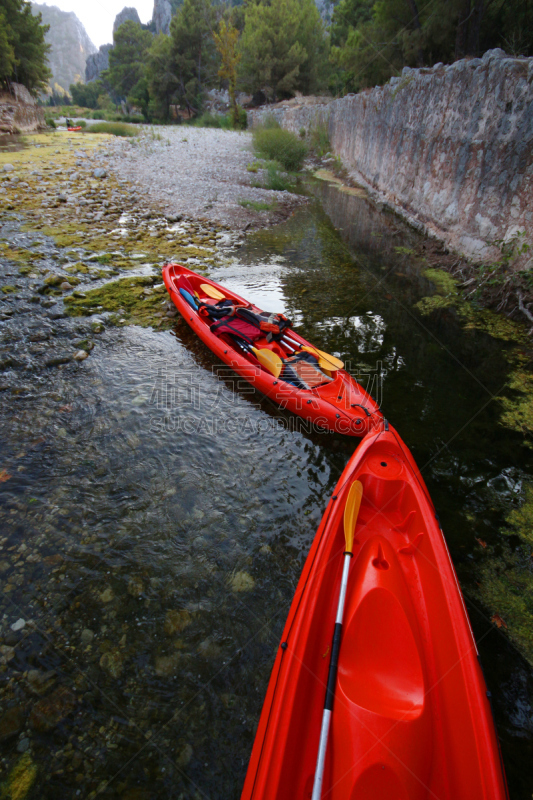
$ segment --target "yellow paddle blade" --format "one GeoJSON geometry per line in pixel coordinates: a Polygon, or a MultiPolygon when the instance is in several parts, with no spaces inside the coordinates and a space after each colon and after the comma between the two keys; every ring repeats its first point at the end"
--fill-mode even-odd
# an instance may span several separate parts
{"type": "Polygon", "coordinates": [[[224,295],[214,287],[208,284],[201,284],[200,288],[206,295],[214,299],[220,300],[225,299],[224,295]]]}
{"type": "Polygon", "coordinates": [[[302,345],[300,349],[311,353],[319,357],[319,366],[332,370],[344,369],[344,362],[334,356],[328,354],[313,347],[302,345]],[[320,365],[320,359],[327,363],[321,364],[320,365]]]}
{"type": "Polygon", "coordinates": [[[266,348],[259,350],[251,346],[251,349],[260,363],[267,369],[277,378],[280,374],[283,367],[283,363],[280,357],[272,351],[266,348]]]}
{"type": "Polygon", "coordinates": [[[346,552],[352,553],[353,547],[354,534],[363,493],[363,487],[361,482],[356,480],[350,488],[344,511],[344,528],[346,547],[346,552]]]}

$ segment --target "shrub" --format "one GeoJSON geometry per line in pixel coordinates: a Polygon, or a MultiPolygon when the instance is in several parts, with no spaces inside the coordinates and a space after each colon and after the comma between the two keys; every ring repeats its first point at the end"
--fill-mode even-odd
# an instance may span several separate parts
{"type": "Polygon", "coordinates": [[[197,127],[218,128],[222,128],[222,115],[216,114],[211,113],[206,111],[193,120],[192,124],[197,127]]]}
{"type": "Polygon", "coordinates": [[[80,120],[76,120],[73,122],[73,126],[79,127],[86,128],[87,124],[86,120],[82,120],[84,119],[80,120]]]}
{"type": "Polygon", "coordinates": [[[237,118],[236,123],[234,127],[239,130],[246,130],[248,126],[248,120],[246,111],[240,106],[237,106],[237,118]]]}
{"type": "Polygon", "coordinates": [[[139,131],[136,127],[120,122],[102,122],[91,125],[84,130],[89,133],[109,133],[118,136],[129,137],[138,135],[139,131]]]}
{"type": "Polygon", "coordinates": [[[56,124],[53,118],[48,116],[46,117],[45,118],[45,122],[47,126],[54,129],[56,128],[56,124]]]}
{"type": "Polygon", "coordinates": [[[302,166],[304,160],[307,154],[307,146],[293,134],[280,128],[270,128],[262,126],[255,129],[253,133],[253,141],[255,150],[265,158],[275,160],[281,164],[288,171],[298,171],[302,166]]]}

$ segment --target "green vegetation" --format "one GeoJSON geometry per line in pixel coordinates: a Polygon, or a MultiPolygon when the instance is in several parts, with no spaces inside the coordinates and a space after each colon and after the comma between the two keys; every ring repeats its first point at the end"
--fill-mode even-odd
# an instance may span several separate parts
{"type": "Polygon", "coordinates": [[[278,127],[263,127],[255,127],[253,134],[253,144],[257,154],[281,164],[284,169],[290,172],[300,170],[307,154],[307,146],[303,141],[293,134],[278,127]]]}
{"type": "Polygon", "coordinates": [[[120,122],[102,122],[93,124],[85,129],[87,133],[108,133],[116,136],[129,137],[138,135],[139,131],[137,128],[132,125],[120,122]]]}
{"type": "Polygon", "coordinates": [[[250,91],[263,90],[268,98],[274,101],[291,95],[298,90],[306,94],[314,93],[319,90],[323,81],[324,73],[321,67],[325,64],[326,40],[322,22],[314,0],[271,0],[267,2],[252,0],[245,7],[245,23],[241,41],[243,86],[250,91]]]}
{"type": "Polygon", "coordinates": [[[244,208],[248,208],[257,211],[267,210],[271,210],[277,206],[277,201],[270,203],[258,201],[245,200],[243,199],[238,201],[240,205],[244,208]]]}
{"type": "Polygon", "coordinates": [[[215,44],[213,36],[215,18],[213,6],[209,0],[184,0],[183,4],[171,22],[171,55],[173,71],[177,79],[176,98],[190,116],[196,116],[202,109],[206,89],[213,84],[217,69],[215,44]]]}
{"type": "Polygon", "coordinates": [[[152,35],[141,27],[138,23],[128,20],[121,25],[114,34],[114,46],[109,55],[109,69],[103,74],[103,78],[110,86],[117,98],[125,97],[129,104],[146,110],[149,102],[148,87],[144,65],[149,47],[152,41],[152,35]]]}
{"type": "Polygon", "coordinates": [[[0,85],[8,86],[13,81],[24,84],[29,90],[35,93],[46,86],[51,74],[46,62],[50,46],[45,43],[45,34],[49,27],[42,24],[42,17],[40,13],[34,16],[31,10],[31,4],[23,0],[2,0],[0,7],[0,85]]]}

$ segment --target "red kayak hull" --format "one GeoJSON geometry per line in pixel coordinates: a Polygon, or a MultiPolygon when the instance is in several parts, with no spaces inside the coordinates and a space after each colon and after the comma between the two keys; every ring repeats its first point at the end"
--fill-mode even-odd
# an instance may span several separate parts
{"type": "Polygon", "coordinates": [[[508,795],[491,709],[475,643],[452,562],[429,495],[411,454],[392,427],[384,425],[382,431],[368,435],[348,463],[329,503],[306,562],[292,604],[272,672],[242,794],[242,800],[290,800],[311,798],[344,549],[343,514],[347,496],[354,479],[363,483],[363,498],[355,533],[354,556],[351,563],[322,797],[331,800],[501,800],[508,795]]]}
{"type": "MultiPolygon", "coordinates": [[[[201,316],[180,294],[180,278],[184,277],[202,298],[201,285],[209,284],[227,298],[256,310],[255,306],[228,289],[180,265],[170,263],[163,268],[162,277],[172,300],[182,317],[216,356],[260,392],[282,407],[296,414],[317,428],[359,437],[380,426],[383,417],[378,405],[368,393],[344,369],[334,372],[334,380],[310,390],[304,390],[275,377],[258,363],[253,356],[243,353],[228,336],[216,336],[211,332],[205,317],[201,316]]],[[[290,354],[281,343],[269,343],[265,340],[254,343],[258,349],[265,348],[273,349],[282,358],[290,354]]],[[[288,334],[301,345],[313,346],[297,333],[289,329],[288,334]]]]}

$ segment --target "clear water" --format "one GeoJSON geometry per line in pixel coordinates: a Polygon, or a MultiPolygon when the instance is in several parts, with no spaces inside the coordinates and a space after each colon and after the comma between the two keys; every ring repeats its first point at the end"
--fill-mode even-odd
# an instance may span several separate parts
{"type": "MultiPolygon", "coordinates": [[[[38,350],[85,335],[88,322],[56,319],[44,343],[36,342],[31,313],[19,313],[13,298],[14,315],[2,324],[2,357],[15,361],[1,373],[0,450],[0,506],[1,631],[0,700],[2,712],[16,708],[22,717],[20,732],[0,744],[4,774],[27,752],[40,773],[28,797],[195,798],[226,800],[239,797],[272,663],[301,568],[331,492],[357,440],[299,430],[294,420],[215,362],[214,357],[181,320],[170,334],[135,328],[109,328],[95,339],[97,345],[83,364],[45,368],[38,350]],[[26,624],[17,631],[10,627],[21,618],[26,624]]],[[[250,236],[232,263],[211,275],[269,310],[284,310],[321,349],[340,355],[381,398],[384,412],[407,442],[423,472],[441,519],[465,593],[493,699],[512,798],[530,798],[533,787],[531,748],[531,670],[468,592],[475,577],[475,536],[494,542],[509,499],[532,469],[532,455],[518,437],[497,426],[499,407],[490,397],[502,389],[508,369],[500,343],[479,332],[464,331],[450,310],[422,319],[411,306],[434,289],[405,252],[417,235],[363,200],[317,184],[320,199],[282,225],[250,236]]]]}

